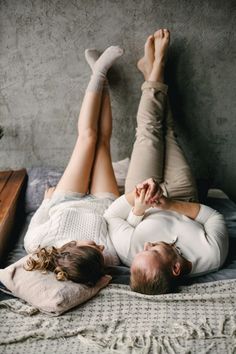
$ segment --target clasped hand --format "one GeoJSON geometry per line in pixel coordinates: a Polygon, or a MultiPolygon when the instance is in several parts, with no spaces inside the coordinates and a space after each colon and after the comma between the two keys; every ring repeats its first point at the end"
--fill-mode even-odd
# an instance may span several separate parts
{"type": "Polygon", "coordinates": [[[145,211],[151,207],[156,207],[161,199],[163,195],[163,191],[158,182],[153,179],[154,178],[150,178],[137,185],[135,189],[134,208],[133,210],[134,214],[139,215],[143,215],[145,211]]]}

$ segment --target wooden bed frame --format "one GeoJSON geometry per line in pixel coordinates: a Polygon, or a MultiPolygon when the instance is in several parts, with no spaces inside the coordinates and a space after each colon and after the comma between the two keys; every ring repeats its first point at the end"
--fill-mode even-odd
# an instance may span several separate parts
{"type": "Polygon", "coordinates": [[[9,246],[11,239],[10,233],[11,235],[13,225],[15,225],[15,220],[17,209],[19,208],[19,204],[21,192],[23,188],[27,173],[25,169],[15,171],[9,170],[0,172],[0,263],[2,263],[9,249],[9,246]]]}

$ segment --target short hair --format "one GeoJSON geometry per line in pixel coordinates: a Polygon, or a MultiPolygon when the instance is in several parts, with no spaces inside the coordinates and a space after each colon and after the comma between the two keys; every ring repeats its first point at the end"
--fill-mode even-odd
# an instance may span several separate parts
{"type": "Polygon", "coordinates": [[[77,283],[82,283],[93,287],[99,279],[105,274],[104,258],[100,251],[92,247],[86,246],[77,246],[75,241],[68,242],[60,248],[50,247],[52,248],[39,247],[27,261],[24,268],[29,271],[38,269],[44,272],[48,270],[54,272],[57,280],[71,280],[77,283]]]}
{"type": "Polygon", "coordinates": [[[171,271],[168,266],[164,265],[157,269],[154,276],[152,277],[143,270],[138,267],[134,267],[131,271],[130,284],[131,289],[136,292],[149,295],[153,295],[164,294],[172,292],[175,288],[177,284],[175,279],[171,273],[171,271]]]}

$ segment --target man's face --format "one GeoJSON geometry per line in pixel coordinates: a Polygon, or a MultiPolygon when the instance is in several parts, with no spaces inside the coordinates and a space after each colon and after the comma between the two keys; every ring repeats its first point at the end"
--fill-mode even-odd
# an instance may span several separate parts
{"type": "Polygon", "coordinates": [[[147,241],[144,245],[144,251],[140,252],[135,256],[131,267],[131,271],[137,266],[141,268],[151,276],[156,273],[156,270],[163,266],[171,266],[172,261],[176,260],[179,255],[177,250],[173,244],[169,244],[165,242],[158,242],[152,243],[147,241]]]}
{"type": "Polygon", "coordinates": [[[179,255],[174,243],[168,243],[161,241],[159,242],[153,242],[155,243],[150,242],[146,242],[144,245],[144,249],[143,253],[146,252],[152,252],[158,257],[162,260],[163,263],[167,263],[178,255],[179,255]]]}

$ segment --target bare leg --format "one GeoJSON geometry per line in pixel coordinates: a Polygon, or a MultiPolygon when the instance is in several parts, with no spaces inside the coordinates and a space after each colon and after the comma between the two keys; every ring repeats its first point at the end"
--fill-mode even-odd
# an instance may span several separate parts
{"type": "Polygon", "coordinates": [[[112,193],[119,197],[119,192],[113,169],[110,150],[110,142],[112,131],[112,116],[110,98],[108,90],[103,91],[101,112],[100,115],[98,129],[98,138],[95,157],[92,173],[91,179],[90,194],[96,194],[106,192],[112,193]]]}
{"type": "Polygon", "coordinates": [[[72,155],[63,175],[60,180],[55,190],[64,190],[82,193],[87,193],[95,154],[97,138],[98,120],[101,108],[102,93],[107,72],[114,62],[123,54],[123,50],[117,46],[109,46],[103,53],[95,63],[93,72],[84,97],[79,117],[78,126],[78,138],[73,151],[72,155]]]}
{"type": "Polygon", "coordinates": [[[144,57],[138,63],[138,68],[143,74],[146,81],[142,86],[143,91],[138,110],[137,117],[136,139],[134,144],[128,173],[125,186],[125,191],[130,192],[134,188],[136,184],[148,178],[154,177],[160,184],[163,180],[164,153],[163,121],[164,117],[167,93],[167,87],[164,83],[164,66],[166,54],[169,44],[169,31],[159,30],[153,36],[149,36],[144,47],[144,57]]]}
{"type": "Polygon", "coordinates": [[[97,127],[98,119],[101,107],[101,103],[102,91],[95,92],[86,92],[83,101],[78,122],[78,137],[75,146],[68,164],[55,190],[64,190],[82,193],[87,193],[88,189],[90,176],[94,158],[97,139],[97,127]]]}

